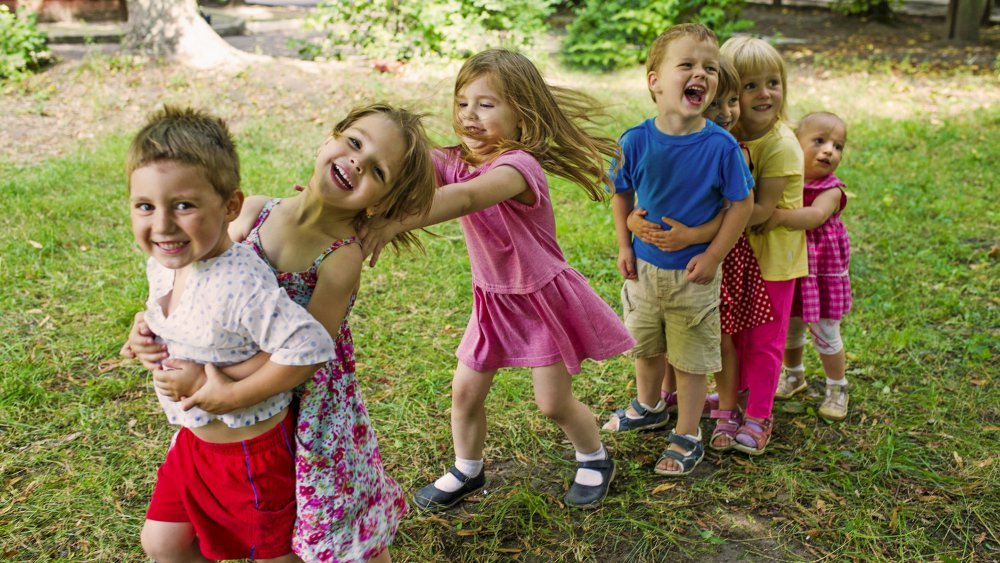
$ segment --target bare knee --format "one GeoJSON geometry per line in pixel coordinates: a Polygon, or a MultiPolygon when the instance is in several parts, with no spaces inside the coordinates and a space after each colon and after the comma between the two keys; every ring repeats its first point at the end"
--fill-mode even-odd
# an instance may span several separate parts
{"type": "Polygon", "coordinates": [[[567,419],[571,413],[573,404],[576,401],[571,397],[541,397],[535,396],[535,402],[541,413],[548,418],[558,423],[567,419]]]}
{"type": "Polygon", "coordinates": [[[197,547],[193,531],[190,524],[160,522],[147,520],[141,532],[141,544],[148,557],[160,563],[169,563],[175,561],[181,561],[204,560],[197,547]]]}
{"type": "Polygon", "coordinates": [[[452,391],[452,407],[455,411],[468,414],[482,409],[489,389],[489,384],[484,385],[482,381],[478,381],[471,377],[457,377],[453,380],[452,391]]]}

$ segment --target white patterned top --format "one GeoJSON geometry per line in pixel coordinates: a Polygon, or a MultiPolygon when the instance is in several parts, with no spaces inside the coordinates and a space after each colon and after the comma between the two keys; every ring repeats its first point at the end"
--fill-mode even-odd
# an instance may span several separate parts
{"type": "MultiPolygon", "coordinates": [[[[220,256],[194,263],[180,299],[168,316],[164,316],[160,301],[172,291],[175,271],[165,268],[152,258],[147,261],[147,276],[150,290],[145,317],[150,329],[168,346],[169,357],[224,366],[245,361],[260,351],[270,352],[273,363],[296,366],[324,363],[336,357],[333,341],[324,327],[303,308],[292,301],[265,263],[246,245],[234,244],[220,256]]],[[[246,427],[272,417],[290,404],[292,392],[282,392],[250,407],[218,415],[195,408],[184,412],[178,403],[157,392],[157,396],[171,423],[191,428],[205,425],[218,418],[231,428],[246,427]]]]}

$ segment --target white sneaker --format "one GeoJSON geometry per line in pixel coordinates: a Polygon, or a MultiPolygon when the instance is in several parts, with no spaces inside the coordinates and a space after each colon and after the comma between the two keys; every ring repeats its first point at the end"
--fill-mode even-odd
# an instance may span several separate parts
{"type": "Polygon", "coordinates": [[[827,385],[824,401],[819,409],[819,415],[825,419],[833,421],[840,421],[845,419],[848,412],[849,400],[848,385],[827,385]]]}
{"type": "Polygon", "coordinates": [[[783,399],[788,399],[792,397],[796,394],[806,389],[808,385],[806,380],[804,371],[794,372],[782,369],[782,375],[774,398],[783,399]]]}

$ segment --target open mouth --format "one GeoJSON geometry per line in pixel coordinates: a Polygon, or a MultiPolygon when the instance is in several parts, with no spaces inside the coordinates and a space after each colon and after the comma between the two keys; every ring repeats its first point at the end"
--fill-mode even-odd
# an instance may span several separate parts
{"type": "Polygon", "coordinates": [[[721,127],[728,130],[728,126],[729,126],[731,120],[729,118],[720,116],[715,119],[715,123],[721,127]]]}
{"type": "Polygon", "coordinates": [[[693,105],[701,105],[705,99],[705,90],[704,86],[698,85],[692,85],[684,89],[684,95],[687,101],[693,105]]]}
{"type": "Polygon", "coordinates": [[[346,191],[352,191],[354,187],[344,170],[338,164],[334,164],[331,168],[331,178],[337,186],[346,191]]]}
{"type": "Polygon", "coordinates": [[[167,254],[175,254],[179,252],[185,248],[189,243],[185,242],[167,241],[169,242],[156,242],[153,244],[163,252],[167,254]]]}
{"type": "Polygon", "coordinates": [[[772,106],[771,104],[760,104],[762,105],[753,106],[752,108],[754,111],[761,112],[765,112],[770,110],[772,106]]]}

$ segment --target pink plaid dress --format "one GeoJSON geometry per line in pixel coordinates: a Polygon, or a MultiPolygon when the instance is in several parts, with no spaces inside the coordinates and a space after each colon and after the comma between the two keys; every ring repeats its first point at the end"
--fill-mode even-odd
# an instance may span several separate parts
{"type": "Polygon", "coordinates": [[[791,316],[801,316],[804,322],[817,322],[821,319],[840,320],[852,307],[851,285],[848,272],[850,255],[849,237],[840,215],[848,202],[844,192],[845,184],[832,174],[823,178],[806,183],[804,187],[804,206],[810,206],[819,194],[830,189],[841,189],[840,208],[822,226],[806,232],[809,270],[808,277],[798,278],[791,316]]]}

